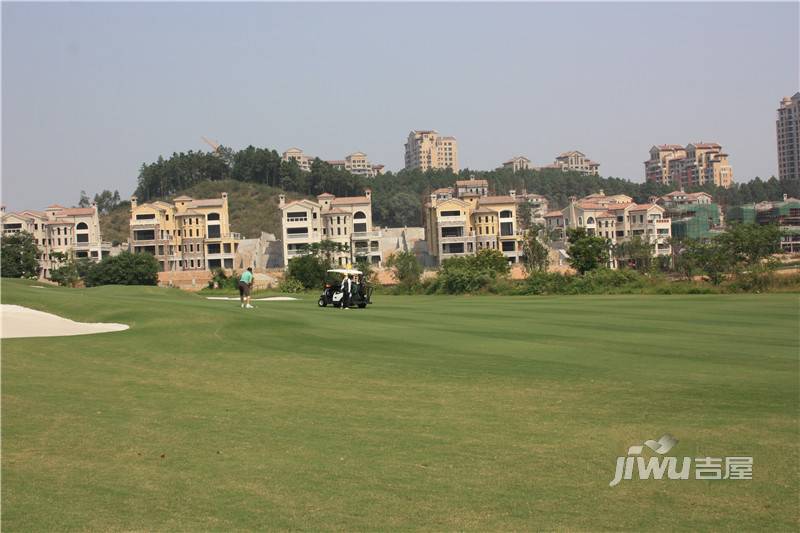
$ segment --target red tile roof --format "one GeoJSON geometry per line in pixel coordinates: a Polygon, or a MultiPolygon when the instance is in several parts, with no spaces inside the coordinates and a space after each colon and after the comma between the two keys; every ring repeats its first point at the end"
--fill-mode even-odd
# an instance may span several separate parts
{"type": "Polygon", "coordinates": [[[370,203],[370,198],[363,196],[356,196],[354,197],[338,197],[331,201],[332,205],[351,204],[355,204],[370,203]]]}
{"type": "Polygon", "coordinates": [[[57,217],[72,216],[79,216],[94,215],[94,208],[65,208],[56,214],[57,217]]]}
{"type": "Polygon", "coordinates": [[[479,205],[501,204],[510,203],[516,203],[515,198],[510,196],[486,196],[479,199],[479,205]]]}
{"type": "Polygon", "coordinates": [[[455,182],[456,186],[479,186],[488,187],[488,181],[483,179],[472,179],[468,180],[458,180],[455,182]]]}

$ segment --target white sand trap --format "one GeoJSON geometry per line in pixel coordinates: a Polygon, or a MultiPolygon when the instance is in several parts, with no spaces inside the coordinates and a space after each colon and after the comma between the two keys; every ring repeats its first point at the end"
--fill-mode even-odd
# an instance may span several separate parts
{"type": "Polygon", "coordinates": [[[59,336],[68,336],[92,334],[119,331],[129,329],[129,325],[112,323],[80,323],[56,315],[19,306],[2,304],[0,308],[0,338],[46,337],[59,336]]]}
{"type": "Polygon", "coordinates": [[[34,285],[36,286],[31,286],[31,288],[49,288],[45,286],[34,285]]]}
{"type": "MultiPolygon", "coordinates": [[[[293,301],[298,300],[298,298],[290,297],[266,297],[264,298],[251,298],[251,301],[293,301]]],[[[207,299],[214,300],[238,301],[241,299],[237,297],[206,297],[207,299]]]]}

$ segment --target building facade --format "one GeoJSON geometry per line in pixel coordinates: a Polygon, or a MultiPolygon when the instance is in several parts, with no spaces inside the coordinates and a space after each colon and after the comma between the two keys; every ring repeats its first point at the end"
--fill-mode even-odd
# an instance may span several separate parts
{"type": "Polygon", "coordinates": [[[786,253],[800,253],[800,199],[788,197],[784,194],[783,200],[775,202],[764,202],[733,207],[728,210],[728,221],[747,224],[777,224],[782,231],[781,244],[782,250],[786,253]]]}
{"type": "Polygon", "coordinates": [[[405,148],[405,168],[426,171],[430,169],[442,169],[449,168],[455,173],[459,172],[457,140],[453,137],[441,137],[436,130],[414,130],[409,133],[405,148]]]}
{"type": "Polygon", "coordinates": [[[671,229],[672,237],[679,239],[689,238],[694,239],[708,239],[722,232],[723,220],[722,210],[713,200],[712,196],[706,192],[687,193],[682,190],[677,190],[660,197],[650,199],[666,208],[666,217],[671,220],[671,229]]]}
{"type": "Polygon", "coordinates": [[[227,193],[222,193],[221,198],[211,199],[196,199],[186,196],[179,196],[170,203],[161,201],[139,204],[136,197],[131,197],[131,210],[129,248],[132,253],[149,253],[155,256],[162,271],[210,270],[218,268],[235,269],[234,261],[241,235],[230,231],[227,193]]]}
{"type": "Polygon", "coordinates": [[[66,208],[59,205],[51,205],[43,211],[29,210],[11,213],[2,212],[2,230],[4,235],[26,232],[31,234],[39,252],[40,277],[50,278],[50,272],[61,264],[56,253],[63,254],[64,258],[87,259],[98,261],[109,255],[112,247],[110,242],[103,241],[96,204],[87,208],[66,208]]]}
{"type": "Polygon", "coordinates": [[[791,96],[783,98],[777,111],[776,129],[778,156],[779,178],[796,180],[800,179],[800,91],[791,96]]]}
{"type": "Polygon", "coordinates": [[[455,189],[440,189],[431,193],[429,201],[425,206],[425,230],[428,252],[439,263],[447,258],[473,255],[483,249],[495,249],[501,251],[511,264],[519,262],[522,256],[522,232],[517,219],[518,202],[515,191],[511,191],[505,196],[488,196],[484,180],[468,180],[474,183],[458,182],[455,189]]]}
{"type": "Polygon", "coordinates": [[[347,250],[334,253],[332,258],[340,266],[355,262],[359,257],[365,257],[372,264],[380,266],[381,262],[381,231],[372,225],[371,192],[368,188],[364,196],[350,197],[337,197],[327,192],[316,197],[316,201],[304,199],[286,203],[285,195],[280,195],[279,204],[282,213],[283,249],[284,267],[295,257],[306,255],[308,246],[327,240],[345,246],[347,250]]]}
{"type": "Polygon", "coordinates": [[[588,159],[582,152],[574,150],[563,153],[556,157],[554,164],[544,168],[553,168],[562,170],[564,172],[572,171],[585,175],[599,175],[599,163],[588,159]]]}
{"type": "MultiPolygon", "coordinates": [[[[567,243],[566,229],[571,228],[585,228],[588,234],[606,238],[612,247],[625,242],[636,236],[651,244],[654,257],[672,255],[669,240],[671,236],[671,220],[665,216],[665,208],[654,203],[648,204],[636,204],[631,197],[624,195],[606,196],[601,190],[600,193],[590,195],[580,199],[572,199],[566,208],[545,214],[546,226],[552,240],[567,243]]],[[[617,268],[619,259],[612,255],[607,266],[617,268]]]]}
{"type": "Polygon", "coordinates": [[[679,145],[661,145],[653,146],[650,150],[650,159],[644,162],[646,181],[662,184],[672,184],[682,188],[701,186],[708,183],[727,188],[733,183],[733,170],[728,160],[728,154],[724,152],[718,143],[711,143],[702,142],[689,144],[684,148],[679,145]]]}
{"type": "MultiPolygon", "coordinates": [[[[353,174],[371,178],[385,173],[385,167],[381,164],[374,164],[370,163],[365,153],[361,152],[356,152],[346,156],[344,160],[326,160],[325,162],[340,170],[346,170],[353,174]]],[[[306,154],[299,148],[293,147],[283,152],[281,159],[284,163],[294,161],[302,171],[309,172],[316,157],[306,154]]]]}
{"type": "Polygon", "coordinates": [[[522,156],[516,156],[511,159],[503,163],[502,168],[511,170],[514,172],[533,169],[533,167],[531,164],[531,160],[526,157],[522,156]]]}
{"type": "Polygon", "coordinates": [[[347,171],[355,175],[363,176],[368,178],[372,178],[385,173],[384,165],[379,164],[377,165],[370,163],[365,153],[361,152],[356,152],[346,156],[344,160],[331,160],[326,162],[330,164],[335,168],[347,171]]]}

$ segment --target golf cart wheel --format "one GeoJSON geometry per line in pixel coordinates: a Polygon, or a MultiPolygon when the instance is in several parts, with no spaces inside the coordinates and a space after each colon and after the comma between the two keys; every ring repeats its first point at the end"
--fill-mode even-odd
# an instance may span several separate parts
{"type": "Polygon", "coordinates": [[[328,304],[327,303],[325,299],[321,297],[318,301],[318,306],[320,307],[324,307],[328,304]]]}
{"type": "Polygon", "coordinates": [[[358,307],[362,309],[366,307],[368,305],[365,303],[360,303],[359,302],[358,307]]]}

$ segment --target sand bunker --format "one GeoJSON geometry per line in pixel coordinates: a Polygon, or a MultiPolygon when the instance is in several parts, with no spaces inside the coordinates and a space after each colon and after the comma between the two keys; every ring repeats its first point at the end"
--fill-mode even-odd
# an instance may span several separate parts
{"type": "Polygon", "coordinates": [[[92,334],[126,330],[130,327],[124,324],[108,323],[80,323],[56,315],[19,306],[2,304],[0,308],[0,338],[46,337],[57,336],[68,336],[92,334]]]}
{"type": "MultiPolygon", "coordinates": [[[[293,301],[298,300],[298,298],[290,297],[266,297],[264,298],[251,298],[251,301],[293,301]]],[[[207,297],[207,299],[214,300],[222,300],[231,301],[233,300],[238,301],[241,299],[237,297],[207,297]]]]}

